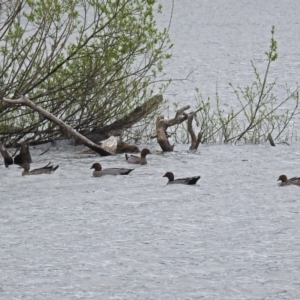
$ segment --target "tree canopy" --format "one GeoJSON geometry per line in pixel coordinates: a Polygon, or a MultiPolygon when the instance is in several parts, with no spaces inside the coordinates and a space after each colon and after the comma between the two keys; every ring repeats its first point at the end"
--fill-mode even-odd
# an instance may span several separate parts
{"type": "MultiPolygon", "coordinates": [[[[153,0],[19,0],[2,2],[0,10],[0,98],[17,98],[21,95],[26,95],[35,103],[58,117],[79,132],[103,132],[112,125],[126,128],[157,110],[162,101],[146,102],[165,85],[159,81],[159,76],[163,75],[163,61],[170,57],[169,51],[172,46],[166,29],[158,31],[154,15],[162,9],[153,0]]],[[[10,105],[2,102],[0,106],[0,138],[4,138],[10,145],[16,144],[25,136],[36,141],[54,140],[62,135],[56,125],[41,117],[35,112],[27,107],[10,105]]]]}

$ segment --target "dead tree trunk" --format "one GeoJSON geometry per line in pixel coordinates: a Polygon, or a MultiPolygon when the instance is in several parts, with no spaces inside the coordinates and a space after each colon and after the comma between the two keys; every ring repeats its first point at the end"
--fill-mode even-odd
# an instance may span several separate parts
{"type": "Polygon", "coordinates": [[[163,151],[173,151],[174,145],[171,145],[168,139],[167,128],[174,125],[179,124],[187,120],[187,129],[191,137],[191,143],[190,150],[196,150],[201,142],[202,135],[200,131],[197,137],[192,126],[192,122],[196,113],[203,109],[201,108],[194,112],[186,113],[185,111],[191,107],[187,105],[178,110],[174,118],[169,120],[164,118],[164,116],[158,116],[156,122],[157,140],[163,151]]]}
{"type": "Polygon", "coordinates": [[[116,152],[117,153],[136,153],[140,152],[140,151],[136,145],[132,145],[124,142],[118,141],[116,152]]]}
{"type": "Polygon", "coordinates": [[[187,129],[191,137],[191,145],[189,149],[192,150],[197,150],[202,138],[202,133],[201,131],[199,132],[197,138],[193,129],[192,122],[196,113],[202,109],[201,107],[200,109],[195,112],[192,112],[187,115],[187,129]]]}
{"type": "Polygon", "coordinates": [[[187,120],[187,114],[183,114],[185,113],[183,112],[191,107],[187,105],[178,110],[174,118],[169,120],[165,119],[163,115],[157,117],[156,123],[157,141],[162,149],[163,151],[168,152],[173,151],[174,145],[171,145],[168,139],[167,128],[174,125],[179,124],[187,120]]]}
{"type": "Polygon", "coordinates": [[[0,140],[0,152],[3,157],[4,161],[4,164],[7,169],[8,166],[13,164],[13,160],[11,156],[6,149],[3,143],[0,140]]]}
{"type": "Polygon", "coordinates": [[[76,141],[82,143],[82,144],[98,153],[102,156],[106,156],[111,155],[113,154],[105,150],[98,145],[92,142],[79,133],[70,126],[65,123],[55,116],[46,110],[37,105],[24,96],[22,96],[18,99],[14,100],[4,98],[3,100],[5,103],[14,104],[20,104],[25,105],[29,107],[37,112],[42,116],[45,118],[58,125],[60,129],[65,135],[69,137],[73,137],[76,141]]]}
{"type": "Polygon", "coordinates": [[[29,150],[29,146],[28,142],[22,142],[21,145],[20,153],[14,157],[14,164],[17,164],[21,166],[24,164],[31,164],[32,162],[31,155],[29,150]]]}

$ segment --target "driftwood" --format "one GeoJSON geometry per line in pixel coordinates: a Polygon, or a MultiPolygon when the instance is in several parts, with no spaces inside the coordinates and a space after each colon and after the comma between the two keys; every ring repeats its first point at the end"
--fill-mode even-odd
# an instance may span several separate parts
{"type": "Polygon", "coordinates": [[[187,129],[191,137],[191,143],[190,150],[196,150],[201,142],[202,136],[202,132],[199,132],[197,137],[194,131],[192,125],[193,120],[196,115],[202,108],[201,108],[194,112],[186,113],[185,111],[191,107],[187,105],[178,110],[174,118],[169,120],[164,118],[162,115],[157,117],[156,124],[156,131],[157,135],[156,136],[157,140],[163,151],[167,152],[169,151],[173,151],[175,145],[171,145],[168,139],[167,128],[174,125],[179,124],[187,120],[187,129]]]}
{"type": "Polygon", "coordinates": [[[14,157],[14,164],[20,165],[22,166],[24,164],[31,164],[32,162],[32,161],[29,149],[29,143],[27,142],[22,142],[21,145],[20,153],[14,157]]]}
{"type": "Polygon", "coordinates": [[[14,164],[13,163],[13,159],[6,149],[3,143],[0,140],[0,152],[4,159],[4,164],[6,168],[10,165],[14,164]]]}
{"type": "Polygon", "coordinates": [[[101,130],[94,130],[88,133],[84,133],[82,134],[95,143],[107,138],[112,135],[115,136],[119,136],[125,128],[126,129],[130,128],[139,121],[145,116],[146,112],[149,114],[157,109],[163,101],[163,95],[155,95],[149,99],[140,106],[136,108],[132,111],[122,118],[118,120],[107,126],[102,127],[101,130]]]}
{"type": "Polygon", "coordinates": [[[31,156],[29,150],[29,146],[28,142],[22,142],[21,145],[20,153],[13,158],[15,159],[12,158],[2,143],[1,141],[0,143],[0,151],[4,159],[4,163],[6,167],[13,164],[21,165],[26,164],[31,164],[32,162],[31,156]]]}
{"type": "MultiPolygon", "coordinates": [[[[129,153],[136,153],[140,152],[139,148],[137,146],[125,143],[125,142],[118,141],[117,143],[117,147],[115,152],[116,154],[129,153]]],[[[91,154],[95,153],[93,150],[89,149],[84,149],[79,151],[78,151],[74,154],[91,154]]],[[[100,145],[103,146],[103,145],[104,144],[100,145]]]]}
{"type": "Polygon", "coordinates": [[[268,134],[268,139],[271,145],[271,146],[275,147],[275,144],[273,139],[271,135],[271,133],[268,134]]]}
{"type": "MultiPolygon", "coordinates": [[[[132,127],[136,123],[140,121],[145,115],[150,114],[159,108],[159,107],[163,101],[163,95],[154,95],[146,101],[141,105],[137,107],[133,110],[128,112],[125,116],[106,126],[92,130],[88,129],[75,129],[79,133],[94,143],[98,144],[99,142],[104,140],[112,136],[119,136],[123,130],[132,127]]],[[[37,139],[33,141],[30,141],[30,145],[40,145],[58,140],[62,140],[64,139],[59,133],[60,129],[50,129],[53,135],[51,138],[41,139],[37,139]]],[[[13,135],[19,135],[22,130],[12,125],[8,125],[5,129],[6,134],[13,135]]],[[[42,132],[35,130],[35,136],[39,136],[48,131],[46,129],[42,132]]],[[[80,140],[75,140],[75,144],[81,144],[80,140]]],[[[9,106],[13,106],[10,103],[9,106]]]]}
{"type": "Polygon", "coordinates": [[[132,145],[124,142],[118,141],[116,152],[117,153],[119,154],[124,153],[136,153],[140,152],[139,148],[135,145],[132,145]]]}
{"type": "Polygon", "coordinates": [[[4,98],[3,100],[5,103],[14,104],[20,104],[25,105],[29,107],[39,113],[40,115],[54,123],[57,124],[62,132],[69,137],[73,137],[76,141],[82,143],[82,144],[98,153],[102,156],[106,156],[111,155],[113,154],[103,149],[98,145],[94,143],[79,133],[70,126],[65,123],[55,116],[46,110],[37,105],[24,96],[22,96],[18,99],[13,100],[4,98]]]}
{"type": "Polygon", "coordinates": [[[101,148],[111,153],[115,153],[117,148],[117,144],[118,142],[116,137],[112,136],[110,136],[110,137],[101,143],[101,148]]]}
{"type": "Polygon", "coordinates": [[[200,109],[195,112],[192,112],[187,115],[187,129],[191,137],[191,145],[189,149],[192,150],[197,150],[202,138],[202,133],[201,131],[199,132],[197,138],[192,126],[192,122],[196,113],[202,109],[200,109]]]}
{"type": "Polygon", "coordinates": [[[157,117],[156,124],[157,141],[164,152],[168,152],[173,151],[175,145],[171,145],[168,139],[167,130],[167,128],[174,125],[179,124],[187,120],[187,114],[183,114],[185,113],[183,112],[191,107],[188,105],[183,107],[177,111],[175,117],[172,119],[165,119],[163,115],[157,117]]]}

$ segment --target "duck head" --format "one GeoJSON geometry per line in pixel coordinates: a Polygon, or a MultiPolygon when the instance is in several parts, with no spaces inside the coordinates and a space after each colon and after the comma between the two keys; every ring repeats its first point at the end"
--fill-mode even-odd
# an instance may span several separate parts
{"type": "Polygon", "coordinates": [[[97,171],[101,171],[102,169],[101,164],[99,163],[94,163],[90,169],[95,169],[97,171]]]}
{"type": "Polygon", "coordinates": [[[277,181],[287,182],[287,180],[288,180],[286,175],[280,175],[277,181]]]}
{"type": "Polygon", "coordinates": [[[171,172],[166,172],[166,174],[162,177],[166,177],[170,180],[168,181],[174,181],[174,174],[171,172]]]}
{"type": "Polygon", "coordinates": [[[141,152],[141,157],[145,158],[147,156],[145,155],[151,154],[150,150],[146,148],[144,148],[141,152]]]}

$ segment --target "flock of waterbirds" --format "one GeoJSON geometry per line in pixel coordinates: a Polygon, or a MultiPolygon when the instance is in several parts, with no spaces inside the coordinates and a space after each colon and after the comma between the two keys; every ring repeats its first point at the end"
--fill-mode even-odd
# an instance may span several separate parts
{"type": "MultiPolygon", "coordinates": [[[[29,175],[51,174],[55,172],[60,166],[54,166],[49,163],[42,167],[30,170],[30,165],[32,162],[31,155],[29,149],[29,144],[24,142],[21,145],[20,153],[13,158],[9,153],[2,142],[0,142],[0,151],[3,157],[5,167],[15,164],[23,168],[22,176],[29,175]]],[[[134,169],[126,168],[107,168],[103,169],[100,163],[98,162],[92,165],[90,169],[94,169],[93,173],[92,173],[94,177],[101,177],[107,175],[127,175],[131,173],[134,169]]],[[[130,164],[147,165],[147,160],[146,156],[151,153],[149,149],[145,148],[141,150],[140,156],[132,155],[125,154],[125,161],[130,164]]],[[[174,179],[174,174],[172,172],[168,172],[162,177],[168,177],[168,184],[179,184],[194,185],[200,178],[200,176],[187,177],[187,178],[174,179]]]]}
{"type": "MultiPolygon", "coordinates": [[[[3,158],[5,167],[15,164],[23,168],[22,176],[29,175],[51,174],[57,170],[59,166],[54,166],[49,163],[42,167],[30,170],[30,165],[32,161],[29,149],[29,143],[25,142],[21,143],[20,153],[13,158],[9,153],[5,147],[3,142],[0,141],[0,151],[3,158]]],[[[101,177],[107,175],[127,175],[131,173],[135,169],[125,168],[110,168],[102,169],[101,164],[97,162],[92,165],[90,169],[94,169],[93,174],[94,177],[101,177]]],[[[192,185],[196,184],[200,177],[201,176],[195,176],[183,178],[175,179],[173,172],[167,172],[162,176],[168,178],[167,184],[179,184],[192,185]]],[[[149,149],[145,148],[141,150],[140,156],[132,155],[125,154],[125,159],[127,163],[131,164],[135,164],[146,165],[147,161],[146,156],[151,153],[149,149]]],[[[288,179],[286,175],[280,175],[278,179],[280,186],[295,185],[300,186],[300,177],[295,177],[288,179]]]]}

